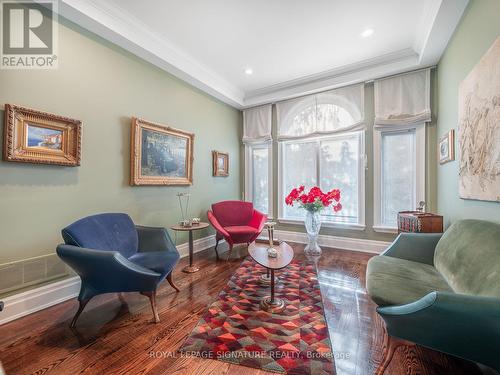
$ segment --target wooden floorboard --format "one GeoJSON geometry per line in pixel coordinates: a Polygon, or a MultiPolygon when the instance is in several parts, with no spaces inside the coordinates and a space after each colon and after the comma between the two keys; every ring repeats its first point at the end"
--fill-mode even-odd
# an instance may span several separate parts
{"type": "MultiPolygon", "coordinates": [[[[182,259],[174,272],[174,279],[181,290],[178,294],[166,282],[160,287],[157,300],[161,323],[153,323],[148,299],[136,293],[125,294],[120,299],[118,295],[102,295],[91,300],[78,321],[76,329],[70,329],[69,323],[77,308],[76,298],[9,323],[0,327],[0,358],[7,375],[20,374],[141,374],[252,375],[271,374],[263,371],[213,360],[181,356],[176,351],[197,323],[209,304],[214,301],[242,260],[247,250],[239,247],[229,262],[215,260],[215,254],[212,249],[196,254],[196,263],[201,269],[198,273],[186,274],[180,271],[187,263],[187,259],[182,259]]],[[[385,328],[375,309],[375,305],[366,294],[365,283],[366,264],[371,254],[324,248],[324,253],[318,264],[318,275],[334,354],[337,374],[372,375],[381,360],[385,328]]],[[[417,346],[399,348],[386,372],[387,375],[413,374],[436,375],[440,374],[469,375],[481,374],[476,365],[417,346]]],[[[297,259],[302,257],[303,245],[293,244],[297,259]]]]}

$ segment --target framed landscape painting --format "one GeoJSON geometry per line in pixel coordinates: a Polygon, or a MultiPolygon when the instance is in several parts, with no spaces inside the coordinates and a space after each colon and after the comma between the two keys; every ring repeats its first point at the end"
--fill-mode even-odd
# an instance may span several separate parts
{"type": "Polygon", "coordinates": [[[43,112],[14,105],[6,104],[5,109],[5,124],[3,157],[5,161],[19,162],[39,164],[48,164],[66,166],[79,166],[81,153],[81,121],[43,112]]]}
{"type": "Polygon", "coordinates": [[[192,185],[193,153],[194,134],[190,133],[137,118],[133,118],[131,130],[131,185],[192,185]]]}
{"type": "Polygon", "coordinates": [[[220,176],[225,177],[229,175],[229,155],[226,153],[221,152],[217,151],[212,151],[213,165],[213,176],[215,176],[219,177],[220,176]]]}

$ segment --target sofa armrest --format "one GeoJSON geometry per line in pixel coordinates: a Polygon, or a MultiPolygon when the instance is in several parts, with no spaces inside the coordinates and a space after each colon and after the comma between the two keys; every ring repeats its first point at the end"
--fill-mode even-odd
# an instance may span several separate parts
{"type": "Polygon", "coordinates": [[[229,233],[226,231],[218,221],[215,216],[211,210],[207,211],[207,217],[210,222],[216,231],[220,233],[226,240],[231,237],[230,236],[229,233]]]}
{"type": "Polygon", "coordinates": [[[381,255],[387,256],[433,265],[434,254],[435,248],[442,235],[441,233],[401,233],[394,241],[381,255]]]}
{"type": "Polygon", "coordinates": [[[117,251],[97,250],[62,244],[57,247],[57,253],[60,258],[73,269],[81,278],[83,283],[97,294],[109,292],[148,291],[155,290],[161,275],[158,273],[138,265],[128,260],[117,251]]]}
{"type": "Polygon", "coordinates": [[[144,252],[167,251],[178,252],[178,251],[170,236],[165,228],[158,227],[154,227],[136,226],[138,234],[139,242],[139,252],[144,252]]]}
{"type": "Polygon", "coordinates": [[[408,340],[424,346],[500,369],[500,357],[497,352],[500,345],[500,299],[491,297],[457,294],[450,292],[432,292],[418,300],[409,304],[398,306],[378,307],[377,311],[385,321],[388,333],[393,336],[408,340]]]}
{"type": "Polygon", "coordinates": [[[249,226],[256,228],[259,233],[261,232],[264,226],[267,219],[267,215],[262,213],[259,211],[254,209],[252,218],[249,224],[249,226]]]}

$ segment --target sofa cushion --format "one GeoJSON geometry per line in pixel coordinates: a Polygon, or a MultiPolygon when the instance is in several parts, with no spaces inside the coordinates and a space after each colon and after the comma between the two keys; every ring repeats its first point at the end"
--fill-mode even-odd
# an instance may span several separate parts
{"type": "Polygon", "coordinates": [[[434,257],[434,265],[443,276],[451,287],[458,293],[495,297],[500,298],[500,224],[478,220],[462,220],[455,223],[446,231],[436,246],[434,257]]]}
{"type": "Polygon", "coordinates": [[[372,299],[380,306],[391,305],[399,305],[413,302],[433,291],[453,291],[445,280],[433,266],[425,264],[388,256],[375,256],[369,260],[367,268],[367,290],[372,299]]]}
{"type": "Polygon", "coordinates": [[[244,225],[240,225],[242,226],[228,226],[223,228],[228,232],[235,243],[242,243],[246,242],[255,237],[255,236],[258,232],[259,231],[255,228],[250,226],[244,225]]]}
{"type": "Polygon", "coordinates": [[[138,265],[156,272],[160,273],[162,278],[169,274],[179,260],[179,253],[176,251],[157,251],[153,252],[139,252],[131,256],[128,260],[138,265]]]}
{"type": "Polygon", "coordinates": [[[127,258],[136,252],[138,247],[138,233],[132,220],[127,214],[121,213],[106,213],[89,216],[81,219],[68,226],[61,231],[66,244],[81,247],[98,250],[106,250],[117,251],[127,258]]]}

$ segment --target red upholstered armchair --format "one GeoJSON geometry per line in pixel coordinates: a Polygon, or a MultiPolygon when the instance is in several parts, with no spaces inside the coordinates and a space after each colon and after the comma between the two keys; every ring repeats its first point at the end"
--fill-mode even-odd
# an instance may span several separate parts
{"type": "Polygon", "coordinates": [[[217,232],[216,235],[216,244],[215,248],[217,259],[219,259],[217,248],[218,244],[221,239],[225,239],[229,246],[228,260],[234,244],[246,243],[248,244],[252,242],[258,237],[262,230],[267,219],[266,215],[254,209],[252,202],[236,201],[224,201],[212,204],[212,210],[209,210],[207,214],[209,220],[217,232]]]}

